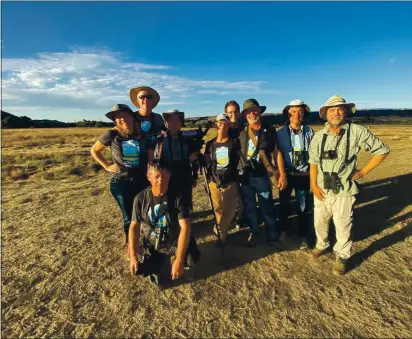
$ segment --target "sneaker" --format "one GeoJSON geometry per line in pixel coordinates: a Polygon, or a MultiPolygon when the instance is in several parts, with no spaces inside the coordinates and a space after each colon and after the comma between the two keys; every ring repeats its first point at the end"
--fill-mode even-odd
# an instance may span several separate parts
{"type": "Polygon", "coordinates": [[[300,250],[308,250],[309,248],[306,238],[301,238],[300,245],[300,250]]]}
{"type": "Polygon", "coordinates": [[[314,258],[312,259],[316,259],[323,255],[327,252],[327,249],[321,249],[323,250],[316,248],[311,251],[311,256],[314,258]]]}
{"type": "Polygon", "coordinates": [[[336,260],[333,269],[333,273],[336,275],[341,276],[345,274],[347,269],[347,259],[339,258],[341,257],[336,257],[336,260]]]}

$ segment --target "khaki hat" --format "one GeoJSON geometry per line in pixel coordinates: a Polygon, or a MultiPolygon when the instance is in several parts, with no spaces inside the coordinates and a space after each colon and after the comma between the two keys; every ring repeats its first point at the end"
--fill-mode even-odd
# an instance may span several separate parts
{"type": "Polygon", "coordinates": [[[128,105],[122,104],[116,104],[112,109],[111,111],[105,114],[105,116],[109,119],[113,121],[115,121],[115,117],[117,113],[122,112],[130,113],[134,118],[135,116],[132,110],[128,105]]]}
{"type": "Polygon", "coordinates": [[[324,106],[320,108],[319,113],[320,118],[326,120],[326,113],[328,108],[331,107],[343,105],[348,107],[351,109],[352,113],[355,113],[356,109],[356,105],[353,103],[347,103],[345,99],[339,95],[335,95],[329,98],[324,106]]]}
{"type": "Polygon", "coordinates": [[[284,107],[283,112],[283,116],[284,114],[287,118],[288,116],[290,106],[291,107],[298,106],[302,106],[305,108],[305,112],[304,116],[306,116],[310,114],[311,110],[309,106],[308,105],[303,102],[305,101],[298,99],[294,99],[296,100],[292,100],[289,104],[284,107]]]}
{"type": "Polygon", "coordinates": [[[160,96],[158,92],[152,88],[147,86],[139,86],[141,87],[137,87],[130,89],[129,93],[130,97],[130,99],[134,105],[138,108],[140,108],[137,98],[138,93],[144,90],[149,92],[149,93],[153,95],[153,99],[154,103],[153,104],[153,108],[156,107],[156,106],[160,100],[160,96]]]}
{"type": "Polygon", "coordinates": [[[265,111],[267,107],[265,106],[260,106],[257,100],[252,98],[244,101],[243,105],[243,109],[241,113],[240,112],[240,116],[245,116],[247,112],[258,107],[260,110],[260,114],[263,114],[265,111]]]}
{"type": "Polygon", "coordinates": [[[185,126],[184,121],[184,112],[178,111],[180,110],[172,109],[162,113],[162,116],[164,120],[166,128],[167,126],[167,122],[171,115],[177,114],[181,120],[182,124],[182,128],[183,127],[185,126]]]}

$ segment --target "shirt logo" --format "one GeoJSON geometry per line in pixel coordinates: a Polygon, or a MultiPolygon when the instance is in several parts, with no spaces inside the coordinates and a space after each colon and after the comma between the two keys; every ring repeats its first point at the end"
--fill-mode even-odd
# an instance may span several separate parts
{"type": "Polygon", "coordinates": [[[140,146],[139,141],[135,140],[128,140],[122,142],[123,157],[123,161],[126,166],[134,167],[139,166],[140,160],[140,146]]]}
{"type": "Polygon", "coordinates": [[[217,148],[216,151],[217,168],[222,169],[228,166],[229,164],[229,151],[228,147],[224,146],[217,148]]]}

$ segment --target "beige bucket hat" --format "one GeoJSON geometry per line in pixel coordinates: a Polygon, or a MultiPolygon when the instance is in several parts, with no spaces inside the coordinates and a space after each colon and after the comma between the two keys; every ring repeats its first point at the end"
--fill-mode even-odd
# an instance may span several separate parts
{"type": "Polygon", "coordinates": [[[137,87],[130,89],[129,93],[130,97],[130,99],[134,105],[138,108],[140,108],[137,98],[138,93],[144,90],[150,93],[153,97],[153,108],[156,107],[156,106],[160,100],[160,96],[158,92],[152,88],[147,86],[141,86],[137,87]]]}
{"type": "Polygon", "coordinates": [[[319,113],[320,118],[326,120],[326,113],[328,108],[331,107],[343,105],[348,107],[351,109],[352,113],[355,113],[356,109],[356,105],[353,103],[349,103],[342,97],[338,95],[335,95],[329,98],[324,106],[320,108],[319,113]]]}

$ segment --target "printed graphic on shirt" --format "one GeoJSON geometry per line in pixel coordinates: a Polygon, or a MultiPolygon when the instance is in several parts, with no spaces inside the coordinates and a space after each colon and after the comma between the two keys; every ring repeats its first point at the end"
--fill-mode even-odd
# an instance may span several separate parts
{"type": "MultiPolygon", "coordinates": [[[[157,204],[154,208],[154,214],[151,208],[149,208],[148,215],[149,220],[151,225],[153,226],[156,218],[158,215],[161,204],[157,204]]],[[[159,217],[156,223],[155,228],[167,228],[167,222],[166,215],[162,215],[164,216],[159,217]]]]}
{"type": "Polygon", "coordinates": [[[228,147],[224,146],[217,148],[216,149],[216,154],[217,168],[221,169],[227,167],[229,164],[229,151],[228,147]]]}
{"type": "MultiPolygon", "coordinates": [[[[248,151],[247,153],[248,157],[246,158],[250,159],[253,155],[255,151],[256,148],[251,139],[249,139],[248,146],[248,151]]],[[[260,157],[258,152],[255,159],[258,160],[259,160],[260,157]]]]}
{"type": "Polygon", "coordinates": [[[128,140],[122,142],[123,158],[124,164],[127,166],[136,167],[134,166],[139,166],[140,160],[140,146],[139,141],[135,140],[128,140]]]}

